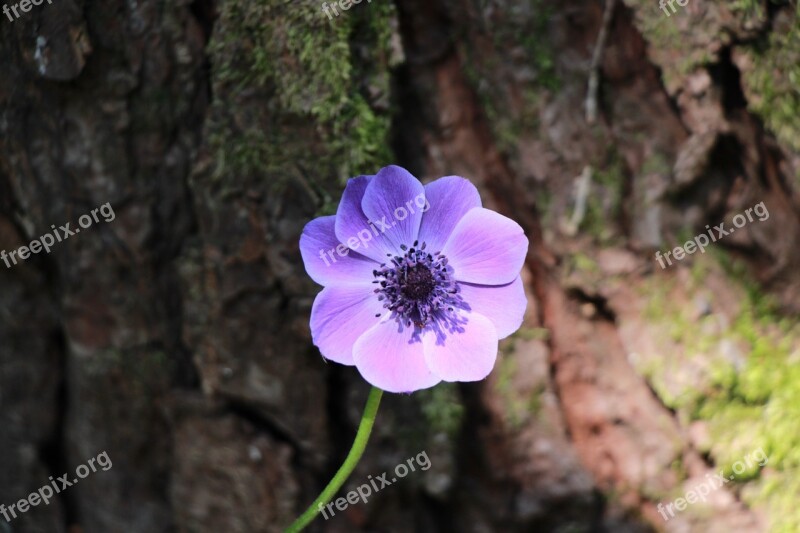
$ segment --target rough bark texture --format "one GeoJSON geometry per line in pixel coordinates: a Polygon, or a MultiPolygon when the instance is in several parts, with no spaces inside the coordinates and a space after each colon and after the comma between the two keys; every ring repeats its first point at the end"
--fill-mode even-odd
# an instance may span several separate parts
{"type": "Polygon", "coordinates": [[[793,474],[800,466],[800,121],[800,25],[796,3],[690,1],[668,17],[654,3],[631,0],[612,6],[606,43],[598,58],[597,121],[587,124],[584,100],[605,4],[594,0],[408,0],[363,2],[329,21],[317,0],[142,0],[138,2],[59,0],[0,23],[0,250],[10,251],[109,202],[115,215],[10,268],[0,263],[0,503],[9,505],[105,450],[114,463],[8,523],[0,518],[0,532],[254,532],[282,530],[316,495],[347,453],[368,389],[354,369],[324,362],[310,340],[308,317],[317,288],[304,272],[298,249],[299,234],[308,219],[333,212],[345,179],[397,162],[425,180],[457,173],[477,183],[485,204],[519,221],[531,240],[524,276],[530,303],[524,328],[502,344],[497,367],[487,381],[386,397],[368,450],[347,490],[425,450],[432,466],[311,527],[312,531],[800,531],[800,485],[793,474]],[[761,202],[770,214],[663,271],[652,257],[761,202]],[[665,523],[657,509],[759,447],[769,455],[767,467],[754,468],[665,523]]]}

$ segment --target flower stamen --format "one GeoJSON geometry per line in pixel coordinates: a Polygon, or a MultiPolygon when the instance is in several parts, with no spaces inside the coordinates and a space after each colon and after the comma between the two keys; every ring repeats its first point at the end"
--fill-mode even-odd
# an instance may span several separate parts
{"type": "Polygon", "coordinates": [[[439,252],[432,254],[425,251],[426,243],[420,244],[415,240],[412,246],[400,245],[405,254],[394,256],[387,254],[391,259],[388,266],[384,262],[379,270],[374,270],[373,274],[381,286],[374,290],[379,300],[384,301],[384,308],[394,313],[397,318],[410,327],[412,323],[419,327],[425,326],[442,313],[453,311],[461,301],[458,284],[454,279],[446,257],[439,252]]]}

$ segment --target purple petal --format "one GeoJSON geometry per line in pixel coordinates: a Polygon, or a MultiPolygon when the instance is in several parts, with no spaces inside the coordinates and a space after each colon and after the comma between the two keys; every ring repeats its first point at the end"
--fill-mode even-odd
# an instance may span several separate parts
{"type": "Polygon", "coordinates": [[[364,213],[379,231],[374,241],[382,243],[383,247],[397,254],[402,254],[401,245],[411,246],[417,238],[425,205],[424,188],[418,180],[404,169],[397,166],[389,166],[382,169],[368,184],[362,202],[362,208],[364,213]]]}
{"type": "Polygon", "coordinates": [[[423,351],[423,346],[420,340],[412,341],[410,329],[399,330],[400,326],[393,320],[389,320],[373,327],[361,336],[355,344],[353,351],[355,364],[366,381],[379,388],[389,392],[410,392],[431,387],[440,381],[427,367],[423,351]]]}
{"type": "Polygon", "coordinates": [[[346,249],[335,236],[334,227],[336,217],[331,216],[314,219],[305,226],[300,241],[300,249],[306,271],[314,281],[324,286],[336,284],[369,283],[374,279],[373,270],[379,266],[376,262],[358,253],[346,249]],[[344,256],[338,252],[343,251],[344,256]]]}
{"type": "Polygon", "coordinates": [[[497,285],[510,283],[519,275],[528,249],[528,241],[521,227],[514,221],[502,215],[484,208],[474,208],[466,213],[459,222],[442,250],[453,269],[456,280],[460,281],[485,285],[497,285]]]}
{"type": "Polygon", "coordinates": [[[387,253],[394,252],[394,248],[390,246],[382,239],[375,239],[377,230],[369,224],[369,220],[362,209],[362,201],[368,185],[375,176],[359,176],[348,181],[337,211],[335,229],[336,235],[340,242],[366,256],[380,263],[386,262],[387,253]]]}
{"type": "Polygon", "coordinates": [[[447,332],[440,336],[434,331],[427,331],[423,337],[424,353],[427,364],[433,373],[445,381],[477,381],[485,378],[493,369],[498,350],[498,337],[495,327],[489,319],[476,313],[465,315],[467,322],[456,332],[447,332]]]}
{"type": "Polygon", "coordinates": [[[456,176],[448,176],[437,179],[425,186],[425,197],[429,204],[423,216],[419,234],[419,240],[426,243],[428,248],[434,252],[441,250],[457,224],[466,213],[473,208],[482,206],[478,191],[474,185],[464,178],[456,176]]]}
{"type": "Polygon", "coordinates": [[[527,299],[521,278],[518,276],[512,283],[498,286],[477,285],[464,283],[460,283],[460,294],[471,312],[481,315],[489,319],[495,327],[499,339],[503,339],[516,331],[521,326],[527,305],[527,299]]]}
{"type": "Polygon", "coordinates": [[[312,307],[310,323],[313,341],[325,358],[347,365],[353,365],[353,346],[359,337],[372,327],[379,323],[379,319],[375,315],[386,311],[373,291],[374,286],[368,285],[333,286],[324,288],[317,296],[312,307]]]}

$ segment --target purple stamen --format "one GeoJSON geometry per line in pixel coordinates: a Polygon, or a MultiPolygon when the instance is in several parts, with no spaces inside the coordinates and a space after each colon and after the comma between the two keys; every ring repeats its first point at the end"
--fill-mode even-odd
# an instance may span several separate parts
{"type": "Polygon", "coordinates": [[[391,258],[389,267],[382,265],[381,269],[374,272],[375,277],[380,281],[379,300],[386,299],[385,307],[394,312],[397,318],[408,326],[412,323],[422,328],[434,319],[444,318],[443,313],[450,312],[461,302],[461,297],[456,295],[459,291],[457,283],[448,270],[446,257],[439,252],[433,255],[424,251],[426,244],[415,241],[410,249],[402,244],[400,248],[406,253],[402,256],[395,256],[391,258]]]}

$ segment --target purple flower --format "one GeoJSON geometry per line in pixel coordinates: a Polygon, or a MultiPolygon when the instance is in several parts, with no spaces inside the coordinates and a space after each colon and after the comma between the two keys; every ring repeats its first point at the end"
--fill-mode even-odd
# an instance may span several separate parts
{"type": "Polygon", "coordinates": [[[483,207],[477,190],[466,178],[446,176],[424,186],[404,168],[389,165],[373,176],[361,176],[349,180],[335,216],[320,217],[306,224],[299,244],[307,273],[324,288],[315,298],[310,323],[313,340],[325,358],[347,365],[354,365],[369,383],[388,392],[409,392],[433,386],[441,381],[474,381],[484,379],[494,367],[499,341],[520,327],[527,303],[519,274],[529,245],[521,227],[510,219],[483,207]]]}

